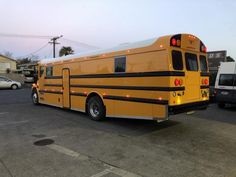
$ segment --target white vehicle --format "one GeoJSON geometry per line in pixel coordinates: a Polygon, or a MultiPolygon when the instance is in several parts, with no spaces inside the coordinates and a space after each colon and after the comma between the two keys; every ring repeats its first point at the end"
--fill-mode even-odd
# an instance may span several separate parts
{"type": "Polygon", "coordinates": [[[218,101],[218,106],[222,108],[226,106],[224,105],[228,103],[231,104],[235,104],[236,102],[236,62],[222,62],[219,69],[216,80],[215,86],[216,98],[217,103],[218,101]]]}
{"type": "Polygon", "coordinates": [[[14,81],[10,79],[0,76],[0,89],[3,88],[10,88],[14,90],[20,88],[21,88],[21,83],[16,81],[14,81]]]}

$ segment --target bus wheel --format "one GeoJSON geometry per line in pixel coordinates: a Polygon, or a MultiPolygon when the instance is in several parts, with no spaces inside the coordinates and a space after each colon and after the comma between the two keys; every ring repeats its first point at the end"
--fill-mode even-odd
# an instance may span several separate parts
{"type": "Polygon", "coordinates": [[[92,120],[99,121],[105,119],[105,107],[101,99],[97,96],[94,96],[90,98],[87,103],[87,112],[92,120]]]}
{"type": "Polygon", "coordinates": [[[225,108],[225,103],[218,103],[218,107],[221,108],[225,108]]]}
{"type": "Polygon", "coordinates": [[[38,105],[39,104],[37,91],[33,91],[32,94],[32,100],[33,104],[38,105]]]}

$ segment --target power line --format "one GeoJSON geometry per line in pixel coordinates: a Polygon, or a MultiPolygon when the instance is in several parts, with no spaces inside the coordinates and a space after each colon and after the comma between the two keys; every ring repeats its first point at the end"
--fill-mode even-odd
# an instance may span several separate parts
{"type": "Polygon", "coordinates": [[[95,46],[80,42],[65,38],[62,38],[62,40],[73,43],[81,47],[82,47],[82,46],[86,48],[99,49],[99,47],[95,46]]]}
{"type": "Polygon", "coordinates": [[[61,44],[56,41],[64,36],[62,34],[61,36],[53,37],[49,43],[50,44],[54,45],[53,46],[53,58],[57,57],[56,56],[56,45],[59,44],[61,44]]]}
{"type": "MultiPolygon", "coordinates": [[[[58,39],[63,38],[61,40],[62,40],[72,43],[82,48],[95,49],[99,49],[99,47],[95,46],[80,42],[65,38],[64,39],[62,35],[60,36],[48,36],[32,35],[18,34],[14,34],[0,33],[0,37],[15,38],[26,38],[45,39],[49,40],[50,38],[49,44],[52,44],[53,46],[53,56],[55,59],[56,55],[56,45],[61,43],[58,43],[57,41],[58,39]]],[[[38,50],[27,55],[21,57],[21,58],[24,57],[32,55],[38,52],[48,45],[45,45],[39,49],[38,50]]]]}
{"type": "Polygon", "coordinates": [[[45,39],[49,39],[53,37],[54,36],[45,36],[35,35],[31,35],[17,34],[12,34],[0,33],[0,37],[4,37],[19,38],[30,38],[45,39]]]}
{"type": "Polygon", "coordinates": [[[48,43],[47,43],[35,51],[27,55],[22,56],[20,57],[16,57],[18,58],[22,58],[33,55],[37,53],[48,46],[50,44],[48,43]]]}

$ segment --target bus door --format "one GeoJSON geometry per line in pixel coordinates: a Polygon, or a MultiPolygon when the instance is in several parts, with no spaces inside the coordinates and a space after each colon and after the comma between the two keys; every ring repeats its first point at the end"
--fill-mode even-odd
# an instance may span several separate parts
{"type": "Polygon", "coordinates": [[[63,107],[66,108],[70,108],[70,72],[68,68],[64,68],[62,71],[63,81],[63,107]]]}
{"type": "Polygon", "coordinates": [[[200,75],[198,63],[198,58],[196,54],[190,52],[186,52],[185,55],[186,72],[185,73],[185,91],[186,89],[185,95],[186,101],[190,101],[199,100],[200,98],[200,75]]]}

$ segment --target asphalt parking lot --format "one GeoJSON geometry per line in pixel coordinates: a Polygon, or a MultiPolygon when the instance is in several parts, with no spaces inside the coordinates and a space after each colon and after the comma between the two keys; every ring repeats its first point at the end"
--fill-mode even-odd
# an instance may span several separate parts
{"type": "Polygon", "coordinates": [[[14,91],[10,90],[0,90],[0,177],[117,177],[121,176],[126,177],[206,177],[232,177],[236,176],[236,108],[232,107],[222,110],[217,108],[216,104],[211,104],[207,111],[200,111],[190,115],[184,114],[171,117],[170,121],[159,123],[150,121],[121,119],[111,119],[101,122],[95,122],[88,119],[86,115],[78,112],[64,110],[48,106],[35,106],[31,103],[30,96],[30,89],[26,88],[14,91]]]}

